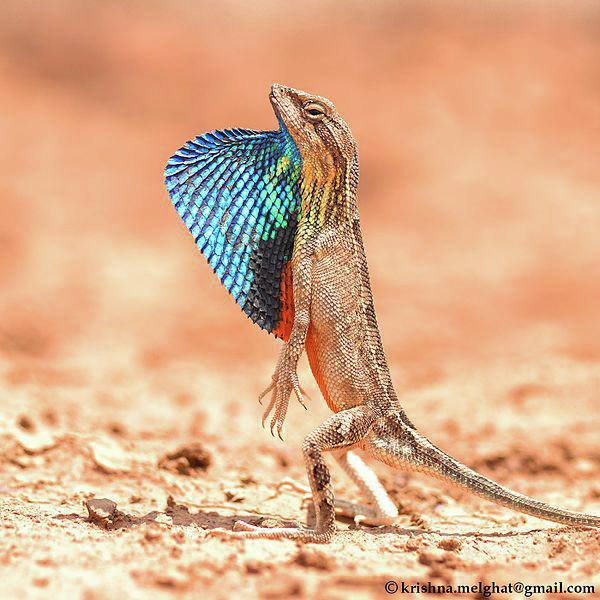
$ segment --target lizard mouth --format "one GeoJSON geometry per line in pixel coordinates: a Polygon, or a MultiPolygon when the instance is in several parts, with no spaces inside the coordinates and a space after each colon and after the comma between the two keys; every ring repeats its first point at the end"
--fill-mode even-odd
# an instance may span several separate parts
{"type": "Polygon", "coordinates": [[[270,91],[269,95],[269,99],[274,110],[276,114],[276,116],[281,117],[281,113],[282,111],[280,102],[282,93],[282,87],[278,84],[273,84],[270,91]]]}
{"type": "Polygon", "coordinates": [[[287,88],[285,88],[287,87],[277,83],[273,83],[271,87],[270,96],[273,97],[281,96],[287,88]]]}
{"type": "Polygon", "coordinates": [[[276,116],[281,121],[286,121],[286,113],[289,113],[289,106],[286,112],[285,106],[291,102],[290,93],[290,88],[287,87],[280,84],[274,83],[271,88],[269,96],[270,101],[276,116]]]}

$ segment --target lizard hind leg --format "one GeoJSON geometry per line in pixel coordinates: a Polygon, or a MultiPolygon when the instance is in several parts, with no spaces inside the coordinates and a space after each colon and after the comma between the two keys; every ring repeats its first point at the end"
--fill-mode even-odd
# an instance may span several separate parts
{"type": "MultiPolygon", "coordinates": [[[[335,498],[334,505],[336,517],[343,517],[351,519],[357,524],[363,524],[371,526],[391,525],[398,516],[398,510],[394,502],[389,496],[373,470],[365,464],[363,460],[352,451],[347,450],[333,451],[334,456],[339,464],[357,486],[367,500],[367,505],[341,499],[335,498]]],[[[285,490],[290,490],[303,494],[305,501],[312,502],[311,488],[290,478],[285,478],[276,487],[275,497],[285,490]]]]}
{"type": "Polygon", "coordinates": [[[312,529],[282,528],[266,528],[253,526],[242,521],[236,522],[233,532],[220,529],[212,530],[212,534],[227,537],[277,539],[291,539],[306,542],[326,543],[330,540],[335,530],[335,519],[334,498],[330,472],[324,460],[324,452],[352,447],[361,442],[367,433],[374,418],[369,407],[362,405],[351,409],[334,414],[307,436],[302,447],[316,515],[316,527],[312,529]]]}
{"type": "Polygon", "coordinates": [[[359,488],[369,503],[364,505],[337,499],[335,503],[336,514],[351,518],[357,523],[374,526],[391,525],[398,517],[398,508],[388,494],[375,473],[357,454],[351,451],[339,451],[334,454],[337,461],[343,469],[359,488]]]}

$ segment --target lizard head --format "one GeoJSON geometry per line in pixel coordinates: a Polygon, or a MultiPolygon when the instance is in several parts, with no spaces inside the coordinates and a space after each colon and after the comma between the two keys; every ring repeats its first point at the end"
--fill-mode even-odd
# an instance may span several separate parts
{"type": "Polygon", "coordinates": [[[303,159],[306,169],[310,169],[312,178],[319,179],[332,180],[348,169],[356,160],[357,150],[355,141],[348,126],[339,114],[332,102],[328,99],[278,84],[273,84],[270,95],[270,100],[276,115],[292,138],[303,159]]]}

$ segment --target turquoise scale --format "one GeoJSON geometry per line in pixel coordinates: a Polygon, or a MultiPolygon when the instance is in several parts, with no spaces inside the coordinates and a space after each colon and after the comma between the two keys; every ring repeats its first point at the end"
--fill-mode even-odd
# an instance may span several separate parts
{"type": "Polygon", "coordinates": [[[283,125],[279,131],[262,131],[235,129],[210,132],[189,141],[169,160],[165,172],[165,182],[175,208],[194,238],[196,244],[224,286],[253,321],[268,331],[276,330],[281,316],[281,277],[286,264],[291,259],[300,206],[300,188],[301,156],[283,125]]]}

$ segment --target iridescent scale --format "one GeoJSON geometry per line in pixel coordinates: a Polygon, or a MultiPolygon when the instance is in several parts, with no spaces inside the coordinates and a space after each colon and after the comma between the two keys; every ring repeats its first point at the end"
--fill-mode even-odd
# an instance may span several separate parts
{"type": "Polygon", "coordinates": [[[204,255],[222,283],[250,318],[261,327],[276,334],[284,311],[286,299],[282,297],[282,280],[284,269],[292,254],[300,204],[299,182],[301,169],[301,157],[287,131],[261,131],[233,129],[207,133],[188,142],[169,160],[165,172],[165,182],[175,208],[192,234],[199,249],[204,255]]]}

